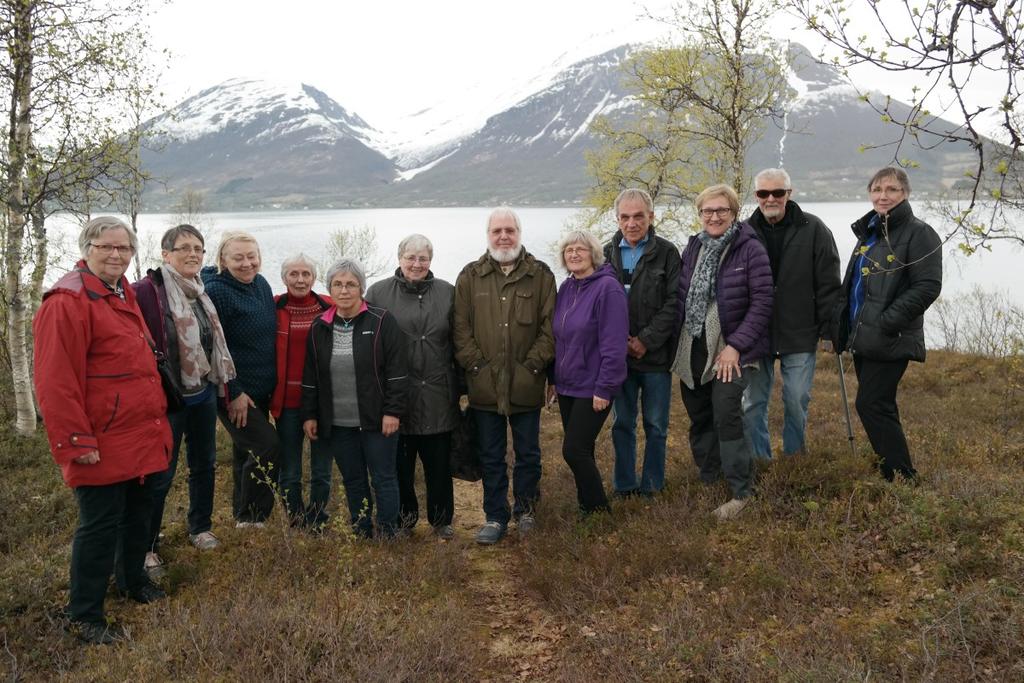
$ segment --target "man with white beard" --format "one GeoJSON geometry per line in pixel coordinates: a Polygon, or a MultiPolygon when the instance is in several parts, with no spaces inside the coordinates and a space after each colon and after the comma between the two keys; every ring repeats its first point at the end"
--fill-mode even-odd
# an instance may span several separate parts
{"type": "Polygon", "coordinates": [[[474,411],[483,477],[485,522],[476,536],[477,542],[488,546],[502,540],[512,517],[516,518],[519,534],[526,534],[533,528],[541,474],[541,456],[539,438],[540,410],[544,405],[546,370],[554,357],[552,318],[556,294],[554,277],[548,266],[521,248],[521,225],[517,214],[505,206],[491,212],[487,224],[488,252],[465,266],[456,281],[453,331],[456,359],[466,372],[469,404],[474,411]],[[508,503],[507,428],[511,428],[514,455],[513,482],[514,507],[508,503]]]}

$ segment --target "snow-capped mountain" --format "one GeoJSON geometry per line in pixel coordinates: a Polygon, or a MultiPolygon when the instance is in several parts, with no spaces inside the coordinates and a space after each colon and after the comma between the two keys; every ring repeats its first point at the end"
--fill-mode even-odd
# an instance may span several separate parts
{"type": "MultiPolygon", "coordinates": [[[[309,85],[284,86],[260,81],[231,80],[198,94],[152,125],[155,140],[163,141],[162,150],[145,155],[146,168],[173,190],[188,187],[206,191],[210,205],[225,208],[368,205],[378,206],[567,203],[580,202],[590,184],[585,154],[599,145],[588,126],[602,114],[620,123],[641,114],[623,84],[623,64],[638,47],[625,45],[580,60],[566,54],[549,68],[506,88],[503,97],[490,96],[491,109],[466,95],[454,95],[445,105],[420,112],[404,131],[383,133],[309,85]]],[[[747,152],[749,170],[782,165],[789,170],[800,198],[815,199],[860,197],[863,185],[874,170],[892,161],[893,147],[869,148],[892,140],[896,132],[833,68],[816,63],[803,46],[793,45],[789,86],[793,93],[783,121],[768,123],[761,139],[747,152]]],[[[960,178],[971,150],[945,145],[930,152],[908,147],[899,154],[922,162],[913,179],[920,190],[948,186],[960,178]]],[[[905,105],[893,103],[897,113],[907,111],[905,105]]],[[[936,121],[939,128],[952,124],[936,121]]]]}
{"type": "Polygon", "coordinates": [[[143,155],[143,164],[156,178],[166,178],[173,189],[187,187],[205,192],[214,205],[248,207],[254,200],[270,198],[285,201],[292,195],[321,194],[333,187],[338,189],[388,183],[397,177],[394,163],[369,145],[377,132],[362,119],[310,85],[298,83],[289,84],[247,79],[231,79],[190,97],[167,114],[149,122],[150,150],[143,155]]]}
{"type": "Polygon", "coordinates": [[[492,116],[512,108],[556,83],[565,79],[569,70],[579,63],[620,47],[622,43],[622,30],[615,30],[591,35],[537,70],[511,80],[490,78],[460,91],[447,91],[437,102],[395,122],[380,140],[379,149],[394,160],[408,177],[450,153],[465,138],[481,130],[492,116]]]}

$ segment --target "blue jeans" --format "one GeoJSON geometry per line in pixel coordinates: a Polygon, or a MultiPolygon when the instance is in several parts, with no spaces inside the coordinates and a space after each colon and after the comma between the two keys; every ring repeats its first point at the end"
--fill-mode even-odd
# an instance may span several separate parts
{"type": "MultiPolygon", "coordinates": [[[[782,354],[779,359],[783,386],[784,421],[783,434],[783,453],[796,454],[804,450],[807,415],[816,362],[816,354],[812,352],[782,354]]],[[[768,426],[768,405],[771,394],[775,372],[774,358],[761,359],[757,372],[751,373],[750,381],[743,398],[744,422],[745,431],[755,458],[770,459],[772,455],[768,426]]]]}
{"type": "Polygon", "coordinates": [[[539,484],[542,470],[539,438],[540,422],[540,409],[505,416],[495,412],[480,410],[473,411],[476,420],[478,445],[481,463],[484,494],[483,505],[487,521],[492,521],[507,525],[513,515],[517,518],[524,514],[532,514],[540,496],[539,484]],[[514,508],[510,508],[508,500],[507,434],[506,423],[511,429],[515,458],[513,470],[513,488],[514,508]]]}
{"type": "Polygon", "coordinates": [[[613,401],[613,418],[612,437],[615,454],[613,485],[615,493],[624,494],[637,492],[652,493],[660,491],[664,487],[666,454],[666,442],[671,399],[672,381],[670,372],[640,372],[630,370],[620,392],[613,401]],[[638,396],[640,400],[645,439],[645,448],[641,479],[637,481],[636,464],[636,429],[638,396]]]}
{"type": "MultiPolygon", "coordinates": [[[[280,443],[280,466],[278,483],[289,515],[293,520],[301,519],[305,512],[302,491],[302,463],[304,434],[298,409],[283,409],[280,417],[276,419],[275,423],[280,443]]],[[[329,462],[328,464],[328,488],[330,475],[329,462]]]]}
{"type": "Polygon", "coordinates": [[[189,497],[188,528],[189,534],[196,534],[210,530],[215,486],[217,400],[216,392],[210,391],[207,399],[197,404],[185,406],[182,410],[168,414],[168,421],[172,430],[173,441],[172,456],[167,470],[149,476],[152,481],[153,509],[150,521],[150,548],[156,553],[166,499],[176,472],[182,440],[185,440],[186,457],[189,471],[188,478],[189,497]]]}
{"type": "Polygon", "coordinates": [[[398,433],[385,437],[381,432],[349,427],[332,426],[330,438],[319,437],[311,451],[311,476],[314,480],[310,492],[310,510],[316,521],[325,521],[324,513],[330,489],[331,460],[335,460],[342,475],[353,530],[359,537],[370,538],[373,534],[372,516],[376,504],[376,521],[378,534],[383,537],[393,536],[397,529],[399,514],[399,492],[396,473],[398,433]]]}

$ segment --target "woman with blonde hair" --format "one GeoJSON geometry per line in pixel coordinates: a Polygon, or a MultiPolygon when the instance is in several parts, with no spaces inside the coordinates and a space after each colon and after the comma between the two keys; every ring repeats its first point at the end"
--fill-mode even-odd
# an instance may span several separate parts
{"type": "Polygon", "coordinates": [[[613,266],[604,262],[602,247],[593,235],[584,231],[573,231],[564,236],[558,246],[559,259],[569,275],[558,290],[552,324],[555,343],[554,384],[548,386],[549,400],[557,396],[564,434],[562,453],[576,480],[579,509],[584,514],[610,510],[595,457],[596,440],[610,412],[611,402],[619,392],[626,377],[627,340],[629,333],[628,303],[624,288],[617,278],[613,266]]]}
{"type": "Polygon", "coordinates": [[[227,383],[227,395],[218,407],[219,418],[233,440],[233,511],[237,528],[261,527],[273,508],[274,487],[278,475],[279,445],[277,432],[268,419],[271,400],[276,383],[276,345],[277,323],[275,303],[270,285],[260,273],[261,256],[257,240],[246,232],[228,232],[223,235],[217,254],[216,265],[203,268],[202,275],[207,294],[215,305],[236,370],[236,377],[227,383]]]}
{"type": "Polygon", "coordinates": [[[752,372],[758,372],[759,361],[769,353],[768,330],[772,311],[773,282],[768,253],[749,224],[738,221],[739,199],[733,187],[716,184],[703,190],[694,201],[704,230],[690,238],[681,256],[678,302],[680,324],[678,348],[673,371],[679,376],[683,402],[690,419],[689,442],[703,482],[714,483],[724,474],[732,492],[732,498],[713,512],[722,521],[736,517],[746,506],[753,492],[752,453],[743,431],[742,397],[752,372]]]}

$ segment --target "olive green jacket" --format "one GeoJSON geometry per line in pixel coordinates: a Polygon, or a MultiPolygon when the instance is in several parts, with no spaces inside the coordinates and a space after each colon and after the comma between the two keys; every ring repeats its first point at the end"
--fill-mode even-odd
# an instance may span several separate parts
{"type": "Polygon", "coordinates": [[[479,259],[466,265],[456,280],[453,330],[456,359],[466,372],[470,407],[506,415],[538,409],[543,406],[546,371],[554,356],[552,321],[556,293],[554,276],[548,266],[523,250],[514,268],[506,277],[497,263],[486,253],[479,259]]]}

